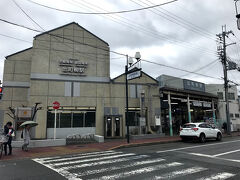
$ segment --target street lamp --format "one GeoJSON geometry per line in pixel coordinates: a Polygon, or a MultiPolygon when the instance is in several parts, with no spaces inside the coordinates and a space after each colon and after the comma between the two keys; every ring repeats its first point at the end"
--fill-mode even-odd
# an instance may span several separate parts
{"type": "MultiPolygon", "coordinates": [[[[133,64],[133,59],[132,57],[128,57],[128,55],[126,55],[127,65],[126,63],[125,70],[125,82],[126,88],[125,86],[126,90],[126,116],[125,120],[126,118],[127,132],[127,143],[129,143],[130,134],[129,133],[129,119],[128,115],[129,117],[128,106],[128,74],[141,70],[142,69],[137,68],[136,70],[132,71],[130,70],[129,72],[128,69],[137,63],[133,64]]],[[[141,57],[140,52],[136,52],[135,57],[135,58],[137,61],[138,62],[139,62],[141,57]]]]}
{"type": "Polygon", "coordinates": [[[234,0],[235,2],[236,15],[237,21],[237,26],[240,31],[240,14],[238,14],[237,2],[240,0],[234,0]]]}

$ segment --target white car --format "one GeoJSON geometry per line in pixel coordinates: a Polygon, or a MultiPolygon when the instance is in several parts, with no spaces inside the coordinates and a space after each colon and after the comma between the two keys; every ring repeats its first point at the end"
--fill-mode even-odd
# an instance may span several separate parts
{"type": "Polygon", "coordinates": [[[202,122],[200,123],[188,123],[184,124],[182,128],[180,128],[180,136],[183,141],[190,138],[195,138],[199,139],[199,141],[203,143],[204,141],[205,143],[206,139],[214,138],[219,141],[221,141],[222,137],[222,132],[218,129],[214,127],[207,123],[202,122]]]}

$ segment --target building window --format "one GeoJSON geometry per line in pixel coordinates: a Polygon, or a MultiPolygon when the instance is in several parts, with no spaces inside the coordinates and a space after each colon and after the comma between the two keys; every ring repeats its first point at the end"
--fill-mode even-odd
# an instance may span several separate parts
{"type": "Polygon", "coordinates": [[[217,92],[218,98],[219,99],[223,100],[223,92],[217,92]]]}
{"type": "Polygon", "coordinates": [[[230,113],[230,118],[233,118],[234,116],[234,114],[232,113],[230,113]]]}
{"type": "Polygon", "coordinates": [[[79,97],[80,95],[80,83],[78,82],[65,82],[65,96],[72,97],[79,97]]]}
{"type": "MultiPolygon", "coordinates": [[[[96,120],[95,113],[96,115],[95,111],[62,111],[62,112],[57,114],[57,128],[67,128],[86,127],[95,127],[96,123],[95,122],[96,120]]],[[[47,116],[47,128],[54,128],[54,120],[55,116],[54,111],[48,111],[47,116]]]]}
{"type": "Polygon", "coordinates": [[[130,98],[139,98],[141,94],[142,89],[142,85],[130,85],[130,98]]]}
{"type": "Polygon", "coordinates": [[[239,118],[239,114],[235,114],[235,118],[239,118]]]}
{"type": "Polygon", "coordinates": [[[229,100],[235,100],[235,94],[233,93],[228,93],[228,96],[229,100]]]}

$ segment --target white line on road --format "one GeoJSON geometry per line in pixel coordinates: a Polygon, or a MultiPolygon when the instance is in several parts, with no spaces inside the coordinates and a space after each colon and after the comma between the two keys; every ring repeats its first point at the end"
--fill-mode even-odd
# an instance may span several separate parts
{"type": "Polygon", "coordinates": [[[224,180],[229,178],[235,176],[235,174],[224,172],[222,173],[220,173],[209,176],[211,177],[206,177],[198,179],[199,180],[224,180]]]}
{"type": "Polygon", "coordinates": [[[224,155],[233,153],[238,152],[240,151],[240,149],[237,150],[231,151],[229,151],[227,152],[214,155],[212,156],[216,157],[224,155]]]}
{"type": "Polygon", "coordinates": [[[157,159],[151,160],[147,160],[131,163],[126,165],[124,164],[125,165],[115,166],[111,166],[106,168],[91,170],[76,174],[78,175],[78,177],[82,176],[86,176],[90,175],[95,174],[106,172],[108,172],[116,170],[129,168],[142,165],[151,164],[159,162],[165,161],[165,159],[159,158],[157,159]]]}
{"type": "Polygon", "coordinates": [[[44,163],[50,163],[64,161],[72,160],[83,159],[93,157],[105,156],[117,154],[121,154],[123,152],[110,152],[106,153],[99,154],[85,155],[83,156],[79,155],[81,156],[68,157],[56,159],[46,160],[44,160],[44,163]]]}
{"type": "Polygon", "coordinates": [[[165,174],[161,176],[155,176],[154,180],[163,179],[169,179],[181,176],[183,176],[199,172],[206,170],[207,170],[207,168],[199,167],[192,167],[194,168],[182,169],[184,170],[175,171],[165,174]]]}
{"type": "Polygon", "coordinates": [[[74,164],[82,163],[86,162],[95,161],[105,160],[117,158],[122,157],[130,156],[137,155],[133,153],[129,153],[127,154],[123,154],[110,156],[104,157],[94,158],[81,160],[71,161],[64,162],[52,164],[54,166],[60,166],[74,164]]]}
{"type": "Polygon", "coordinates": [[[124,178],[134,175],[138,174],[147,173],[158,170],[162,169],[167,168],[183,165],[182,163],[174,162],[173,163],[157,165],[155,166],[151,166],[147,167],[134,170],[130,171],[128,171],[117,174],[106,176],[98,177],[97,180],[108,180],[115,179],[124,178]]]}
{"type": "Polygon", "coordinates": [[[60,168],[55,168],[49,165],[43,164],[42,161],[38,161],[37,159],[34,159],[32,160],[40,164],[41,164],[46,167],[56,172],[64,177],[69,180],[81,180],[81,178],[78,178],[75,174],[71,173],[66,170],[64,170],[60,168]]]}
{"type": "MultiPolygon", "coordinates": [[[[82,156],[87,157],[93,155],[101,155],[103,154],[115,152],[116,151],[100,151],[96,152],[84,153],[71,155],[70,157],[77,157],[82,156]]],[[[40,160],[46,162],[52,160],[57,160],[59,158],[64,158],[60,156],[52,156],[54,157],[39,158],[35,158],[36,160],[40,160]]]]}
{"type": "Polygon", "coordinates": [[[143,158],[150,157],[147,155],[138,155],[140,156],[135,156],[124,158],[119,159],[115,159],[104,161],[106,160],[102,161],[89,163],[87,164],[74,165],[58,168],[61,170],[66,170],[73,169],[82,168],[96,166],[110,164],[116,163],[129,161],[134,160],[140,159],[143,158]]]}
{"type": "Polygon", "coordinates": [[[239,142],[240,140],[234,140],[236,141],[230,141],[218,143],[220,142],[217,143],[211,144],[200,145],[196,146],[192,146],[180,148],[166,150],[160,151],[155,152],[157,153],[162,153],[176,151],[188,149],[190,149],[202,147],[204,147],[208,146],[206,147],[220,145],[225,144],[237,142],[239,142]]]}
{"type": "Polygon", "coordinates": [[[203,154],[197,153],[186,153],[188,154],[198,156],[211,158],[216,159],[228,161],[234,162],[238,162],[239,164],[240,160],[230,159],[217,157],[210,155],[203,154]]]}

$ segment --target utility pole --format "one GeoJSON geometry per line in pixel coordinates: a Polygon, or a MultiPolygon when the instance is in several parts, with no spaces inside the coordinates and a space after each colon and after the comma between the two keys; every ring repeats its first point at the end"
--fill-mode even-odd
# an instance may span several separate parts
{"type": "Polygon", "coordinates": [[[226,51],[226,47],[233,44],[234,43],[226,45],[226,36],[227,38],[229,34],[233,34],[233,32],[231,31],[226,31],[226,25],[224,26],[222,26],[222,33],[216,35],[219,39],[220,43],[221,44],[223,45],[218,46],[218,52],[219,58],[220,58],[223,65],[224,79],[225,98],[226,104],[226,111],[227,129],[227,134],[231,135],[231,129],[230,118],[229,111],[228,88],[228,78],[227,73],[228,67],[226,51]]]}

